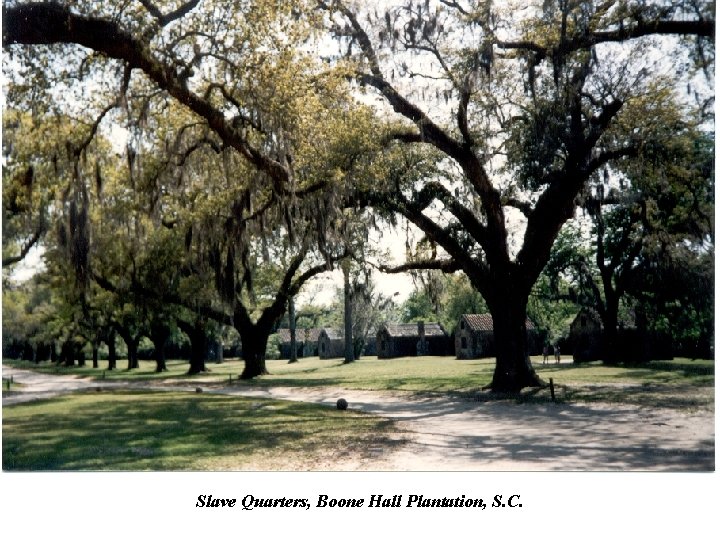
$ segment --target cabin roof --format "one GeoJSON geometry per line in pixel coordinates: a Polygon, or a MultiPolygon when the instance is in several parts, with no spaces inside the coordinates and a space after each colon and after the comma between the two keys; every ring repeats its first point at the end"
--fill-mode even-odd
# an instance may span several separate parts
{"type": "Polygon", "coordinates": [[[330,340],[344,340],[344,334],[341,330],[333,328],[322,328],[319,334],[325,333],[330,340]]]}
{"type": "MultiPolygon", "coordinates": [[[[469,329],[473,331],[479,331],[492,332],[494,328],[492,316],[489,314],[466,314],[461,317],[466,323],[469,329]]],[[[526,330],[535,330],[535,326],[529,318],[526,318],[526,330]]]]}
{"type": "MultiPolygon", "coordinates": [[[[322,329],[318,328],[307,329],[301,328],[296,328],[296,341],[309,341],[316,342],[322,329]]],[[[277,332],[281,343],[290,343],[290,330],[287,328],[280,328],[277,332]]]]}
{"type": "MultiPolygon", "coordinates": [[[[418,323],[386,323],[381,327],[386,330],[391,337],[419,337],[418,323]]],[[[446,333],[440,324],[436,322],[429,322],[424,324],[426,337],[433,337],[446,336],[446,333]]]]}

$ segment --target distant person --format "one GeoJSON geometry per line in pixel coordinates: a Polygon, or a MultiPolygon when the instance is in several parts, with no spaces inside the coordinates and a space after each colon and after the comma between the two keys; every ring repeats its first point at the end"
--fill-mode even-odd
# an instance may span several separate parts
{"type": "Polygon", "coordinates": [[[546,364],[549,354],[549,347],[547,343],[546,343],[543,348],[543,364],[546,364]]]}
{"type": "Polygon", "coordinates": [[[556,363],[560,363],[560,356],[561,354],[559,345],[555,345],[554,348],[554,354],[556,362],[556,363]]]}

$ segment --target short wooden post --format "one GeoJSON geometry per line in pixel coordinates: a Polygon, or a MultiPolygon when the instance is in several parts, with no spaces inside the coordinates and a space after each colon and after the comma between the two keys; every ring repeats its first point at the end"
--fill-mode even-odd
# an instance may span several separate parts
{"type": "Polygon", "coordinates": [[[555,395],[554,382],[552,378],[549,379],[549,380],[551,396],[551,399],[554,403],[555,401],[555,395]]]}

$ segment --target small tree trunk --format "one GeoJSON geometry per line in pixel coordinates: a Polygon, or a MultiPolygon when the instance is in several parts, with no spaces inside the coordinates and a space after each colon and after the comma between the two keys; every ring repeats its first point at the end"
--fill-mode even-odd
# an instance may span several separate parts
{"type": "Polygon", "coordinates": [[[130,339],[126,341],[128,353],[128,370],[135,369],[139,367],[138,356],[138,347],[139,339],[130,339]]]}
{"type": "Polygon", "coordinates": [[[157,340],[153,340],[154,350],[154,356],[156,363],[156,367],[155,371],[158,373],[167,371],[166,363],[165,346],[167,339],[161,339],[157,340]]]}
{"type": "Polygon", "coordinates": [[[116,337],[114,329],[113,331],[110,331],[107,339],[108,351],[108,370],[110,371],[115,369],[117,364],[116,337]]]}
{"type": "Polygon", "coordinates": [[[63,343],[61,351],[61,361],[65,367],[72,367],[75,363],[74,352],[74,348],[71,342],[71,338],[63,343]]]}
{"type": "Polygon", "coordinates": [[[603,324],[603,363],[609,365],[614,365],[619,364],[622,359],[623,353],[620,348],[618,333],[618,321],[619,299],[612,294],[606,293],[606,303],[605,307],[601,312],[601,317],[603,324]]]}
{"type": "Polygon", "coordinates": [[[206,365],[208,346],[208,341],[204,324],[199,320],[186,331],[191,343],[191,349],[190,366],[188,372],[191,375],[208,371],[206,365]]]}
{"type": "Polygon", "coordinates": [[[344,283],[344,334],[345,346],[344,363],[346,364],[354,361],[355,357],[352,328],[353,323],[352,302],[352,293],[350,285],[350,278],[349,265],[347,264],[343,264],[344,283]]]}
{"type": "Polygon", "coordinates": [[[77,361],[79,367],[84,367],[86,362],[85,361],[85,354],[82,349],[82,345],[76,344],[74,346],[75,354],[77,361]]]}
{"type": "Polygon", "coordinates": [[[167,327],[161,326],[155,326],[152,330],[150,337],[153,343],[154,351],[153,355],[156,362],[156,367],[155,371],[158,373],[167,371],[165,348],[170,335],[170,331],[167,327]]]}
{"type": "Polygon", "coordinates": [[[96,370],[99,366],[99,343],[97,342],[93,342],[92,345],[92,367],[96,370]]]}
{"type": "Polygon", "coordinates": [[[294,299],[295,298],[291,297],[288,300],[288,313],[289,321],[290,343],[289,363],[294,363],[298,362],[296,330],[296,319],[294,299]]]}

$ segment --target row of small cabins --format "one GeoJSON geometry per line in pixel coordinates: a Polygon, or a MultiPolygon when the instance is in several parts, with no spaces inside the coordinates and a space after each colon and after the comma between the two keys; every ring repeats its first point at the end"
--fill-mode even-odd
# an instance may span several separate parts
{"type": "MultiPolygon", "coordinates": [[[[459,358],[478,358],[495,356],[492,317],[488,314],[469,314],[462,316],[452,337],[438,322],[398,323],[384,323],[378,330],[374,340],[370,339],[362,353],[367,356],[376,355],[380,358],[390,358],[421,355],[444,356],[455,354],[459,358]]],[[[339,330],[328,328],[296,329],[296,346],[299,357],[318,356],[322,358],[339,358],[344,356],[344,336],[339,330]]],[[[540,337],[533,323],[528,319],[526,323],[528,335],[530,354],[539,354],[542,347],[540,337]]],[[[280,354],[281,358],[289,358],[291,349],[289,329],[280,329],[278,333],[280,354]]]]}

